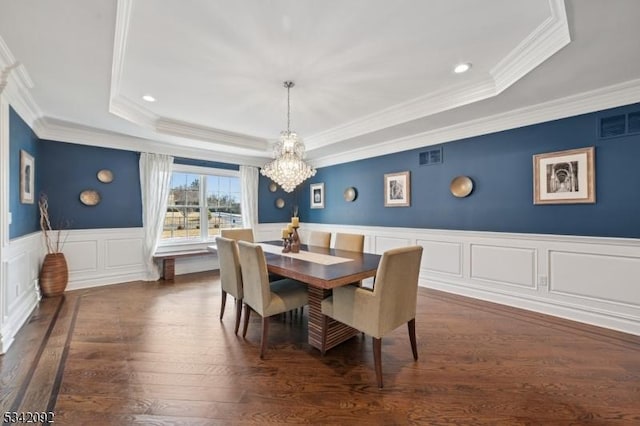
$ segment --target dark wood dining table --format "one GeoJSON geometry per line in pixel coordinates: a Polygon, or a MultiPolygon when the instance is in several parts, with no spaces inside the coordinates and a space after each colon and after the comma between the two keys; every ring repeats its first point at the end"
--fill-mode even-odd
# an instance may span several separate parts
{"type": "MultiPolygon", "coordinates": [[[[308,285],[309,308],[308,317],[308,344],[322,351],[322,335],[325,324],[321,308],[321,303],[323,299],[331,296],[333,288],[358,282],[361,280],[375,276],[381,256],[375,254],[355,252],[314,246],[302,245],[299,250],[350,259],[350,261],[326,265],[322,264],[269,252],[264,252],[269,272],[288,278],[295,279],[308,285]]],[[[327,324],[327,334],[326,351],[360,333],[359,331],[335,320],[330,319],[327,324]]],[[[265,243],[272,245],[282,245],[281,241],[271,241],[265,243]]]]}
{"type": "MultiPolygon", "coordinates": [[[[308,343],[321,351],[322,346],[322,335],[325,324],[321,309],[321,303],[323,299],[331,296],[333,288],[359,282],[361,280],[375,276],[381,256],[376,254],[355,252],[314,246],[300,245],[301,252],[308,252],[348,259],[339,263],[325,264],[302,259],[277,252],[264,250],[268,271],[273,274],[288,278],[294,279],[307,284],[309,295],[308,308],[308,343]]],[[[330,319],[327,324],[327,350],[343,342],[360,333],[359,331],[337,321],[330,319]]],[[[273,246],[282,246],[282,241],[267,241],[261,243],[273,246]]]]}

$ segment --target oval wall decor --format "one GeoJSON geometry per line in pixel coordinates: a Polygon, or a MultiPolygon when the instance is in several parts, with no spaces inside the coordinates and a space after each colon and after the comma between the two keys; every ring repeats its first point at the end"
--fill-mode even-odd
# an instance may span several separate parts
{"type": "Polygon", "coordinates": [[[280,209],[281,209],[285,206],[285,202],[282,198],[278,198],[275,202],[276,207],[280,209]]]}
{"type": "Polygon", "coordinates": [[[277,184],[275,182],[271,182],[269,185],[269,191],[272,192],[276,192],[277,188],[277,184]]]}
{"type": "Polygon", "coordinates": [[[450,188],[452,194],[456,197],[462,198],[468,196],[472,192],[473,188],[473,181],[469,177],[465,176],[457,176],[451,181],[450,188]]]}
{"type": "Polygon", "coordinates": [[[113,181],[114,177],[113,173],[111,170],[107,169],[102,169],[97,173],[97,177],[100,182],[105,183],[110,183],[113,181]]]}
{"type": "Polygon", "coordinates": [[[343,196],[345,200],[345,201],[350,202],[354,201],[357,197],[357,191],[354,187],[350,187],[344,190],[343,196]]]}
{"type": "Polygon", "coordinates": [[[100,195],[97,191],[93,190],[85,190],[80,193],[80,201],[84,204],[88,206],[94,206],[98,204],[101,200],[101,196],[100,195]]]}

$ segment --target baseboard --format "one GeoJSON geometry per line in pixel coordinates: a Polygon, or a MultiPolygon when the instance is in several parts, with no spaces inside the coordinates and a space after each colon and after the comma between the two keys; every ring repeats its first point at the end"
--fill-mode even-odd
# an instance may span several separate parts
{"type": "Polygon", "coordinates": [[[518,297],[517,295],[498,293],[494,290],[488,291],[461,285],[454,283],[431,279],[420,279],[420,286],[472,298],[527,310],[605,328],[640,336],[640,325],[635,321],[618,316],[613,312],[601,313],[596,312],[592,309],[560,303],[561,302],[538,299],[518,297]]]}

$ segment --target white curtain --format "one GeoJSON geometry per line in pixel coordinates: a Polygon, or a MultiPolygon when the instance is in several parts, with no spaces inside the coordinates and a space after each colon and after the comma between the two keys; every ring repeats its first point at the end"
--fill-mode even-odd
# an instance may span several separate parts
{"type": "Polygon", "coordinates": [[[241,200],[242,219],[244,227],[253,228],[258,224],[258,197],[259,175],[258,168],[250,166],[240,166],[240,178],[242,199],[241,200]]]}
{"type": "Polygon", "coordinates": [[[167,206],[173,163],[173,157],[168,155],[145,153],[141,153],[139,165],[142,199],[143,226],[144,232],[143,254],[147,273],[147,280],[157,280],[160,276],[159,267],[155,264],[153,257],[161,237],[167,206]]]}

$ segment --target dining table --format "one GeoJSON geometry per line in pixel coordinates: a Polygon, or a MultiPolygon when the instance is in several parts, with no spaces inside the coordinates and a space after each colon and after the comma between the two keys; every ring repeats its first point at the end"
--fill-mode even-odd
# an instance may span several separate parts
{"type": "MultiPolygon", "coordinates": [[[[381,256],[376,254],[342,250],[301,244],[299,253],[283,253],[283,241],[267,241],[258,243],[262,247],[269,273],[299,281],[307,285],[308,289],[308,344],[322,351],[322,339],[324,327],[327,326],[327,338],[325,351],[361,333],[355,329],[332,319],[325,322],[321,309],[322,300],[332,295],[332,289],[346,285],[358,285],[360,281],[375,276],[381,256]]],[[[209,246],[209,250],[215,251],[215,246],[209,246]]]]}

